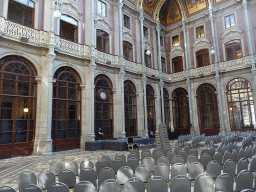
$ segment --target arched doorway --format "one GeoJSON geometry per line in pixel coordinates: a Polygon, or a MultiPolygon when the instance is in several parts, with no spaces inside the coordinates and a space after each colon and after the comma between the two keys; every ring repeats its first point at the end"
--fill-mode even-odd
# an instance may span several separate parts
{"type": "Polygon", "coordinates": [[[211,84],[207,83],[200,85],[197,90],[197,102],[198,108],[199,122],[200,134],[206,133],[204,134],[206,135],[215,135],[219,133],[219,118],[218,107],[216,91],[215,87],[211,84]]]}
{"type": "Polygon", "coordinates": [[[167,128],[170,128],[170,107],[169,96],[168,92],[164,87],[163,91],[164,101],[164,108],[165,122],[167,126],[167,128]]]}
{"type": "Polygon", "coordinates": [[[148,132],[149,136],[152,136],[155,132],[156,127],[155,114],[155,101],[154,92],[153,88],[149,85],[147,85],[146,88],[146,92],[147,108],[147,116],[148,132]]]}
{"type": "Polygon", "coordinates": [[[1,59],[0,62],[1,71],[0,72],[0,103],[1,107],[0,124],[0,158],[8,158],[12,157],[19,156],[31,155],[33,151],[33,142],[35,134],[36,114],[36,100],[37,84],[35,80],[36,72],[31,63],[24,59],[20,57],[16,56],[9,56],[1,59]]]}
{"type": "Polygon", "coordinates": [[[128,80],[124,82],[124,94],[125,112],[125,126],[126,136],[136,136],[137,134],[137,109],[136,94],[136,90],[134,85],[130,80],[129,82],[128,80]]]}
{"type": "Polygon", "coordinates": [[[227,99],[228,103],[229,119],[230,123],[231,131],[241,131],[254,130],[255,128],[255,116],[254,103],[253,96],[250,83],[245,79],[243,78],[237,78],[230,81],[227,86],[227,99]]]}
{"type": "Polygon", "coordinates": [[[179,131],[181,135],[185,135],[190,134],[190,123],[189,106],[188,95],[187,91],[183,88],[178,88],[174,90],[173,95],[173,121],[174,129],[175,131],[179,131]]]}
{"type": "Polygon", "coordinates": [[[55,72],[54,77],[56,81],[53,85],[53,98],[52,121],[52,133],[53,147],[53,151],[58,151],[71,149],[80,148],[81,123],[81,89],[80,85],[81,81],[76,71],[71,68],[67,67],[61,67],[55,72]]]}
{"type": "Polygon", "coordinates": [[[107,76],[103,75],[98,75],[95,79],[95,133],[97,132],[98,128],[102,128],[102,131],[104,135],[104,138],[113,138],[113,99],[112,84],[110,80],[107,76]]]}

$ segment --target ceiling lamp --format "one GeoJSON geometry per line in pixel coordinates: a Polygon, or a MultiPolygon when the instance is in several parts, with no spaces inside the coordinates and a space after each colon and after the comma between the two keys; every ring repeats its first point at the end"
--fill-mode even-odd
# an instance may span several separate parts
{"type": "Polygon", "coordinates": [[[151,54],[150,50],[147,50],[146,52],[146,56],[147,54],[148,56],[151,54]]]}

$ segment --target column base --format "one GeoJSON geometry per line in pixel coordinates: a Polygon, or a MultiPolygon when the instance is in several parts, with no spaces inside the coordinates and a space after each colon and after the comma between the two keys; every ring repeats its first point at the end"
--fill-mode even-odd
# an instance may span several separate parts
{"type": "Polygon", "coordinates": [[[52,153],[52,140],[51,138],[47,138],[44,140],[35,140],[34,143],[33,155],[51,155],[52,153]]]}

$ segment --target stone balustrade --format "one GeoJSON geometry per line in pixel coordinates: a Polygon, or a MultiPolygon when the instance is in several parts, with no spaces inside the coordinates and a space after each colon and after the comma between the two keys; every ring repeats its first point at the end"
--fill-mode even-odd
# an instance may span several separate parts
{"type": "Polygon", "coordinates": [[[186,72],[184,71],[180,72],[178,72],[176,73],[170,74],[170,76],[169,80],[173,81],[172,82],[184,80],[186,77],[186,72]]]}
{"type": "Polygon", "coordinates": [[[141,73],[142,69],[142,65],[138,63],[130,62],[132,61],[125,60],[125,70],[137,73],[141,73]]]}
{"type": "Polygon", "coordinates": [[[254,60],[254,56],[247,56],[239,59],[223,62],[219,63],[219,68],[221,72],[225,72],[237,70],[249,67],[251,66],[251,62],[253,58],[254,60]]]}

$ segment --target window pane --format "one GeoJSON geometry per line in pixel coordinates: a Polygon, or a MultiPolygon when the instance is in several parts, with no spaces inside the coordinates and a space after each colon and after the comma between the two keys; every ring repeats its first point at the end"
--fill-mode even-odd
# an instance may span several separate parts
{"type": "Polygon", "coordinates": [[[106,6],[103,2],[102,4],[102,15],[105,16],[106,16],[106,6]]]}
{"type": "Polygon", "coordinates": [[[233,13],[231,16],[230,14],[230,20],[231,26],[235,26],[235,17],[233,13]]]}
{"type": "Polygon", "coordinates": [[[230,26],[230,21],[228,16],[226,17],[225,18],[225,24],[226,28],[229,28],[230,26]]]}
{"type": "Polygon", "coordinates": [[[101,3],[102,2],[98,1],[98,13],[101,14],[101,3]]]}
{"type": "Polygon", "coordinates": [[[204,35],[204,27],[203,26],[199,27],[201,28],[201,37],[205,36],[204,35]]]}

